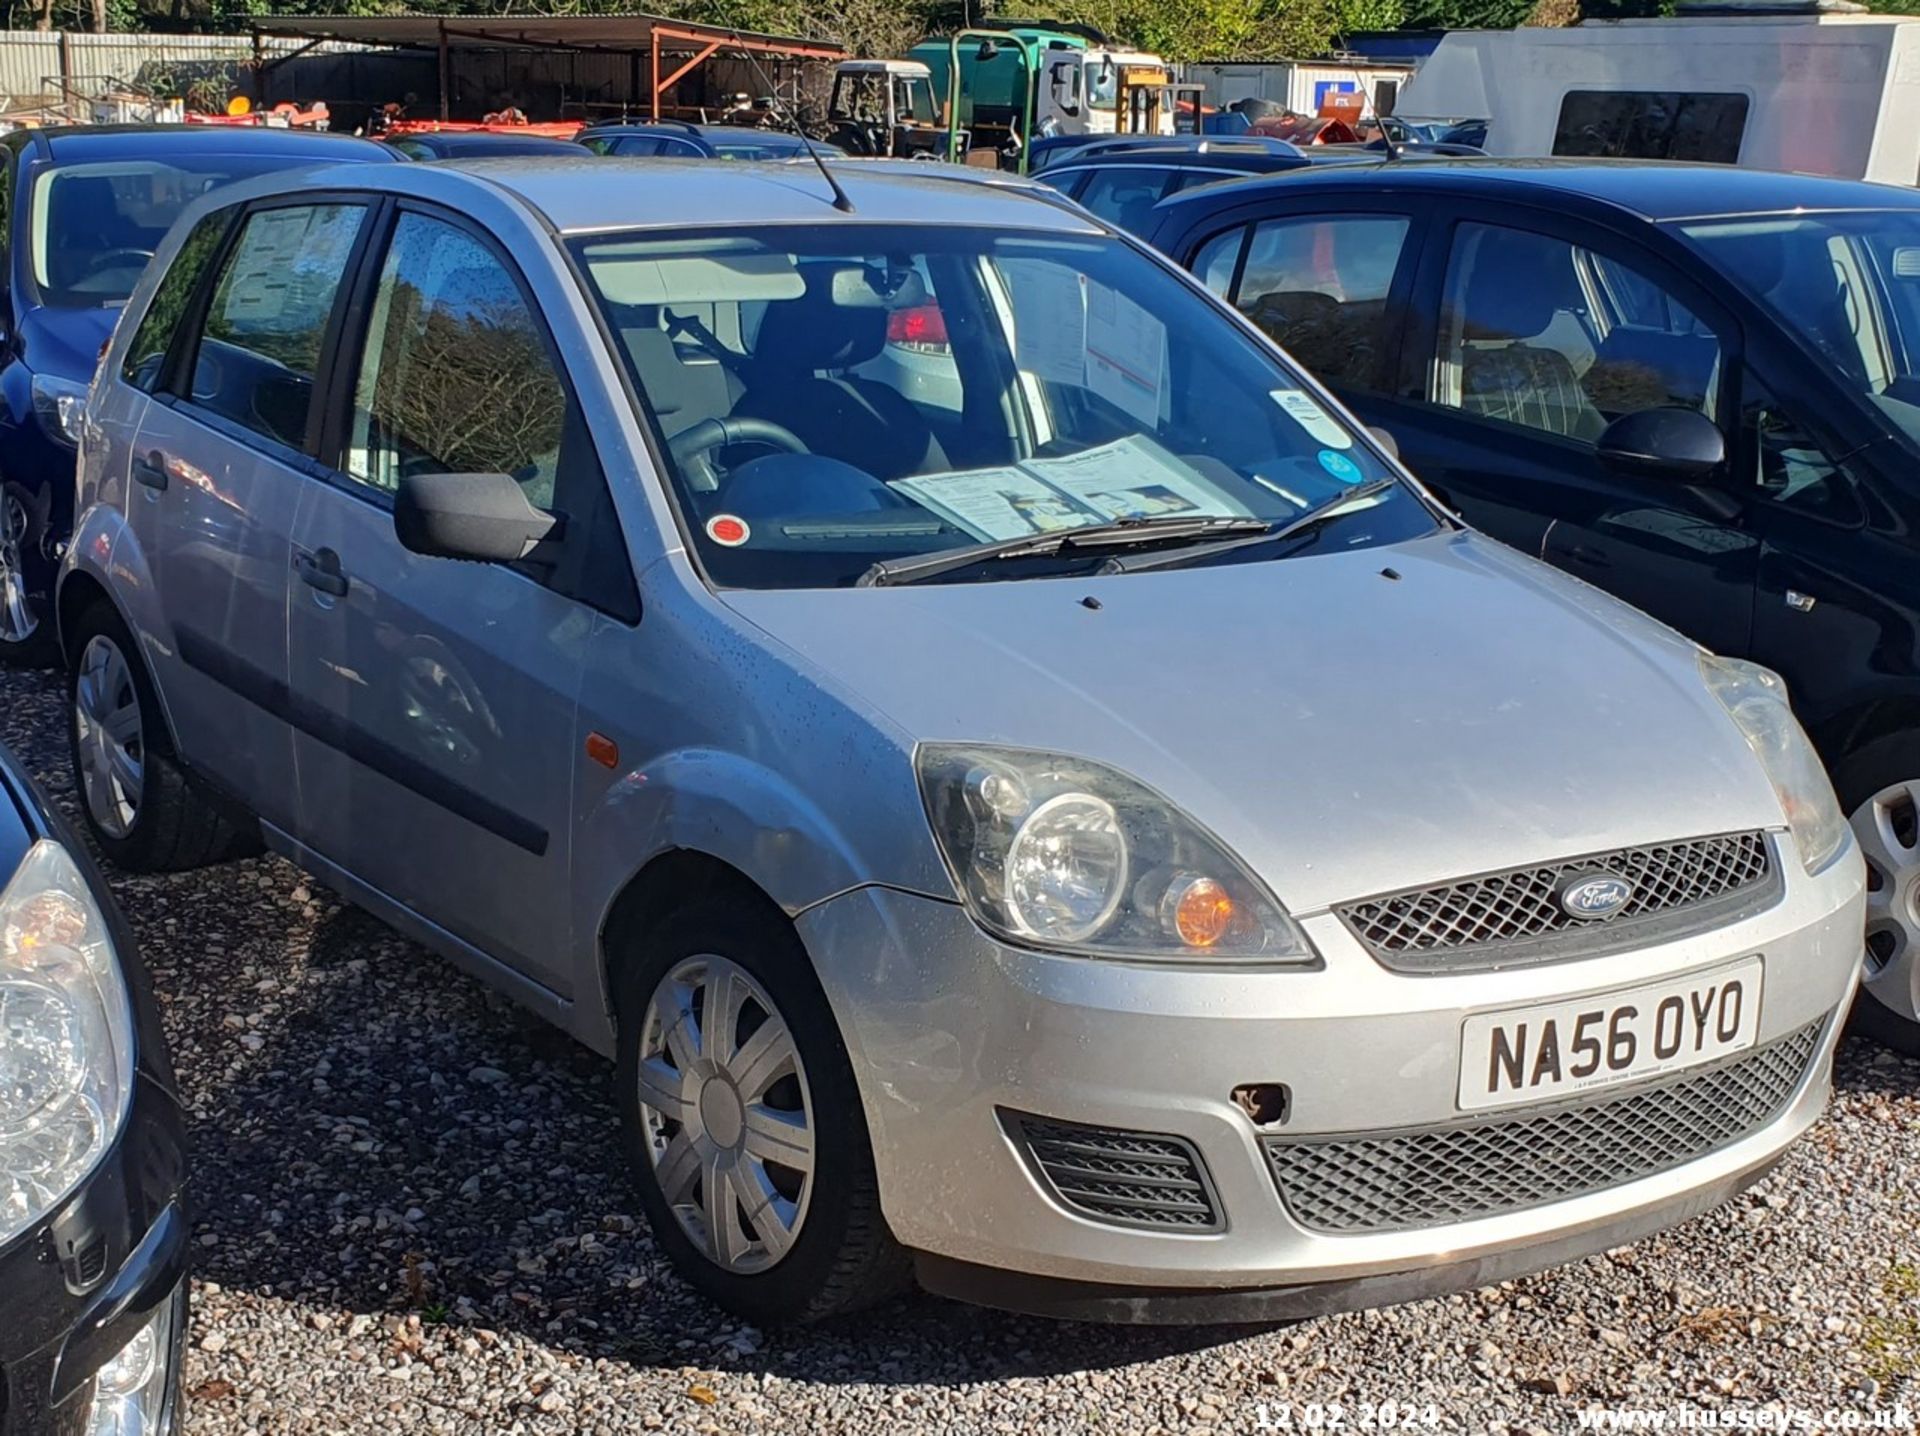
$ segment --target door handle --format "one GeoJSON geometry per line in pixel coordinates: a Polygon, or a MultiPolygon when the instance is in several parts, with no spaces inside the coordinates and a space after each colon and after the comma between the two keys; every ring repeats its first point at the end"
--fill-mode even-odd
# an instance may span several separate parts
{"type": "Polygon", "coordinates": [[[344,597],[349,591],[349,581],[341,569],[338,554],[329,548],[322,548],[311,553],[296,552],[294,564],[301,580],[319,592],[335,597],[344,597]]]}
{"type": "Polygon", "coordinates": [[[156,449],[145,456],[135,455],[131,462],[131,469],[134,479],[144,486],[157,491],[165,491],[169,481],[166,456],[156,449]]]}

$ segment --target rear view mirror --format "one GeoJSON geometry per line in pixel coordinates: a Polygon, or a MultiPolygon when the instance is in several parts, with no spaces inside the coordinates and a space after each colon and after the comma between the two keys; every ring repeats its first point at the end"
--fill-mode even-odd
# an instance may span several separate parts
{"type": "Polygon", "coordinates": [[[515,562],[532,556],[540,544],[559,538],[563,521],[534,507],[513,477],[499,473],[441,474],[407,476],[399,482],[394,509],[394,527],[403,547],[423,555],[486,562],[515,562]]]}
{"type": "Polygon", "coordinates": [[[1390,457],[1396,460],[1400,459],[1400,449],[1396,438],[1389,430],[1375,425],[1367,425],[1367,432],[1377,446],[1390,457]]]}
{"type": "Polygon", "coordinates": [[[1657,408],[1628,413],[1613,421],[1599,436],[1596,446],[1598,457],[1608,466],[1624,472],[1693,482],[1706,477],[1722,466],[1727,460],[1725,438],[1716,424],[1695,409],[1657,408]]]}

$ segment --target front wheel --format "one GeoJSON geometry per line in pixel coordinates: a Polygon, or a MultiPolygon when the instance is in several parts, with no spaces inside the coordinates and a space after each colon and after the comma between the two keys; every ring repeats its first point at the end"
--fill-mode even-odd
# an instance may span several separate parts
{"type": "Polygon", "coordinates": [[[1920,778],[1885,784],[1855,807],[1850,821],[1868,868],[1866,951],[1862,988],[1853,1016],[1857,1028],[1889,1047],[1913,1056],[1920,1056],[1920,778]]]}
{"type": "Polygon", "coordinates": [[[619,1106],[633,1173],[655,1236],[684,1278],[720,1306],[760,1326],[804,1322],[845,1314],[886,1298],[904,1286],[908,1264],[881,1217],[871,1146],[849,1058],[803,946],[783,917],[750,902],[702,900],[670,918],[620,974],[619,1106]]]}
{"type": "Polygon", "coordinates": [[[45,519],[29,493],[17,484],[0,485],[0,664],[19,666],[44,666],[56,656],[54,629],[45,595],[35,591],[32,573],[45,519]]]}

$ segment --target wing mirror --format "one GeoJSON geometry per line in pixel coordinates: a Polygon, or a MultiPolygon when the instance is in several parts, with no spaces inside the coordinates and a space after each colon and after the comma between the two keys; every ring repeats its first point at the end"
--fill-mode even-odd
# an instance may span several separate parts
{"type": "Polygon", "coordinates": [[[396,533],[403,547],[422,555],[483,562],[512,562],[535,557],[540,546],[560,538],[564,520],[535,508],[513,477],[500,473],[442,473],[407,476],[399,482],[393,515],[396,533]]]}
{"type": "Polygon", "coordinates": [[[1718,426],[1697,410],[1674,407],[1647,409],[1623,415],[1607,426],[1596,442],[1596,452],[1602,463],[1619,471],[1647,476],[1666,477],[1689,483],[1704,479],[1723,466],[1727,458],[1725,438],[1718,426]]]}

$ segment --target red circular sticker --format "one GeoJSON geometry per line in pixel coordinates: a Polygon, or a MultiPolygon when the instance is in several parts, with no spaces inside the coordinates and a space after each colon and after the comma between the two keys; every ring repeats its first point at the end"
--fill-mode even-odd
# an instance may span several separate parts
{"type": "Polygon", "coordinates": [[[714,542],[723,546],[734,547],[744,545],[750,537],[749,525],[742,519],[731,515],[717,515],[710,519],[705,526],[708,537],[714,542]]]}

